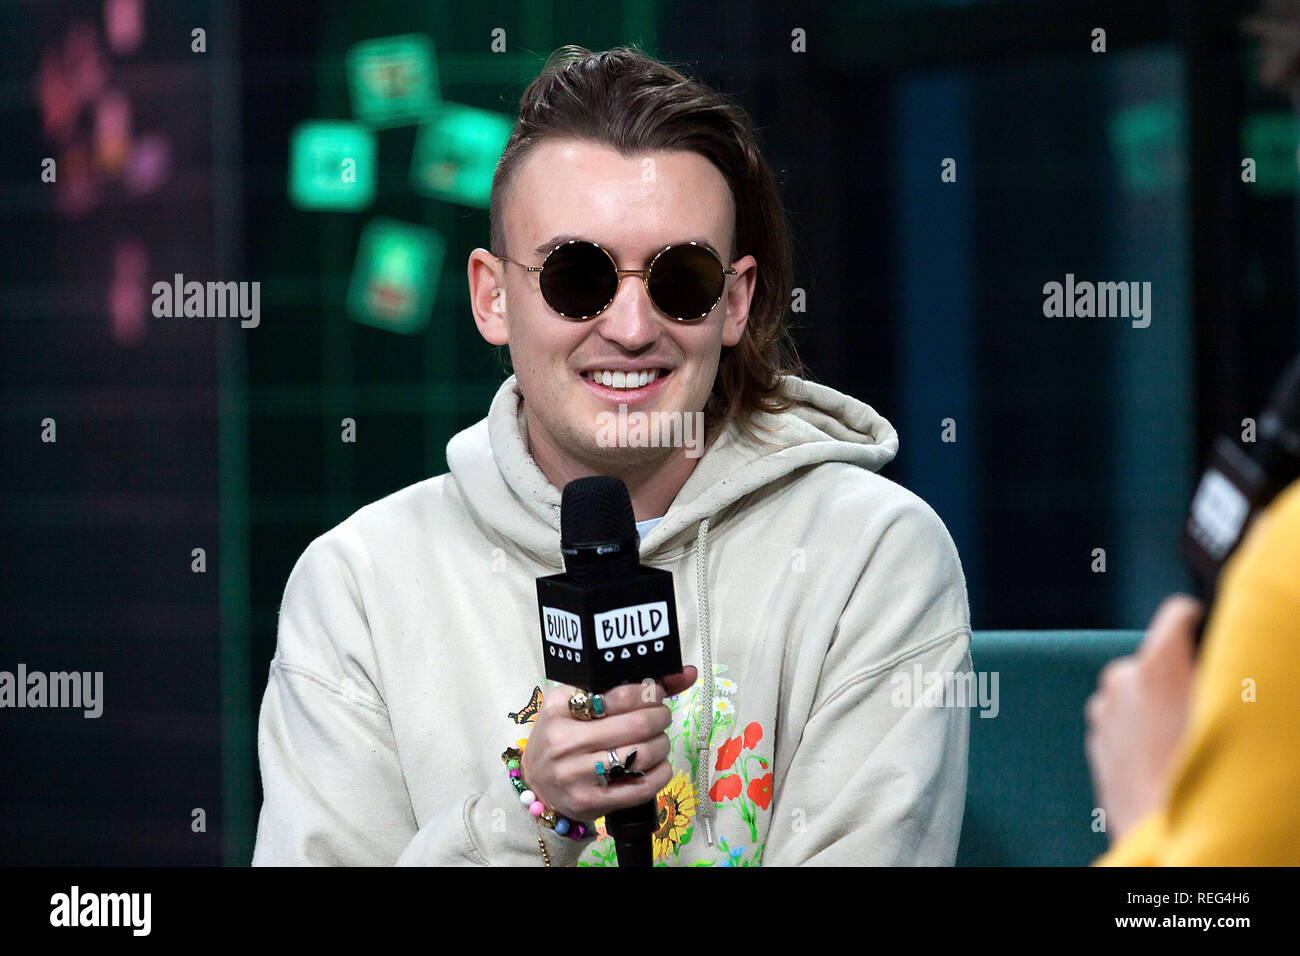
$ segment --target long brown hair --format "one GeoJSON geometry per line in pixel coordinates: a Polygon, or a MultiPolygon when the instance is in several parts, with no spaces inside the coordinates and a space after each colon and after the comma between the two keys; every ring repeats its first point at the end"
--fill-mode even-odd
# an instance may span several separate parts
{"type": "Polygon", "coordinates": [[[516,123],[495,171],[490,198],[490,239],[494,255],[506,255],[503,208],[518,169],[529,152],[545,139],[577,139],[608,146],[627,156],[654,150],[683,150],[697,153],[714,163],[728,183],[736,213],[731,262],[750,254],[757,260],[757,280],[747,323],[738,345],[723,348],[718,373],[704,414],[711,427],[735,418],[745,432],[756,437],[753,412],[780,413],[797,402],[782,391],[780,377],[785,374],[807,375],[790,338],[786,318],[793,281],[792,246],[786,215],[775,178],[760,152],[756,134],[744,110],[713,89],[649,57],[634,46],[620,46],[599,54],[573,44],[552,52],[539,76],[523,91],[516,123]]]}

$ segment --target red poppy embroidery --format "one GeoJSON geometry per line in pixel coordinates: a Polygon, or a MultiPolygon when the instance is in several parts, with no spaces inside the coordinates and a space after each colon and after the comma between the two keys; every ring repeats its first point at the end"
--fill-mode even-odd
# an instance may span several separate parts
{"type": "Polygon", "coordinates": [[[769,773],[750,781],[747,790],[747,795],[756,805],[765,810],[769,808],[771,798],[772,774],[769,773]]]}
{"type": "Polygon", "coordinates": [[[744,749],[752,749],[759,743],[762,738],[763,734],[762,728],[758,722],[752,722],[744,729],[744,749]]]}
{"type": "Polygon", "coordinates": [[[721,771],[729,769],[735,762],[742,750],[743,741],[740,736],[729,740],[719,748],[715,769],[721,771]]]}
{"type": "Polygon", "coordinates": [[[709,791],[710,798],[716,803],[735,798],[741,794],[741,779],[738,775],[732,774],[718,779],[709,791]]]}

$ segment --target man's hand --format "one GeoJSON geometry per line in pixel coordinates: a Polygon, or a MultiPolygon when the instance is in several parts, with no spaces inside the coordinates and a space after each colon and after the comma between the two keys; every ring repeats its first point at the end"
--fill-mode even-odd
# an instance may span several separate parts
{"type": "Polygon", "coordinates": [[[589,721],[579,720],[569,712],[569,700],[574,688],[560,684],[546,693],[525,750],[520,770],[526,784],[547,807],[568,818],[591,821],[614,810],[632,807],[652,799],[668,784],[673,772],[668,762],[669,740],[666,731],[673,717],[663,700],[696,684],[699,669],[688,664],[679,674],[666,676],[663,681],[619,686],[603,694],[606,716],[589,721]],[[614,749],[623,761],[633,749],[637,755],[632,769],[644,772],[645,776],[601,786],[595,771],[595,761],[608,762],[608,750],[614,749]]]}
{"type": "Polygon", "coordinates": [[[1088,699],[1085,712],[1087,721],[1086,749],[1097,797],[1106,813],[1107,834],[1113,844],[1164,802],[1172,758],[1187,721],[1194,668],[1194,631],[1205,610],[1201,602],[1186,595],[1172,595],[1160,605],[1136,654],[1110,662],[1099,675],[1099,689],[1088,699]]]}

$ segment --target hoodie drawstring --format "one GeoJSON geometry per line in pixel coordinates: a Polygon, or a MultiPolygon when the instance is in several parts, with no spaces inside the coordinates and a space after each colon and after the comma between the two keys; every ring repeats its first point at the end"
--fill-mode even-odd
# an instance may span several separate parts
{"type": "Polygon", "coordinates": [[[704,690],[696,695],[697,708],[704,712],[695,716],[697,751],[697,777],[702,769],[704,782],[702,790],[697,788],[697,801],[701,808],[699,816],[709,847],[714,845],[713,825],[715,808],[709,795],[711,774],[709,759],[710,741],[714,716],[714,685],[711,652],[707,582],[706,546],[708,527],[708,517],[700,521],[695,548],[696,580],[699,623],[703,653],[701,680],[706,683],[704,690]]]}

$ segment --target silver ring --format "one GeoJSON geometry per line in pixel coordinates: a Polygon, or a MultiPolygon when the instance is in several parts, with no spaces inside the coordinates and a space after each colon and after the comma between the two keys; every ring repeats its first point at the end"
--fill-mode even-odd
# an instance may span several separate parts
{"type": "Polygon", "coordinates": [[[612,764],[603,770],[602,781],[613,782],[624,779],[644,776],[644,772],[630,769],[637,754],[636,750],[631,751],[626,759],[626,763],[618,759],[615,751],[611,750],[607,752],[612,764]]]}

